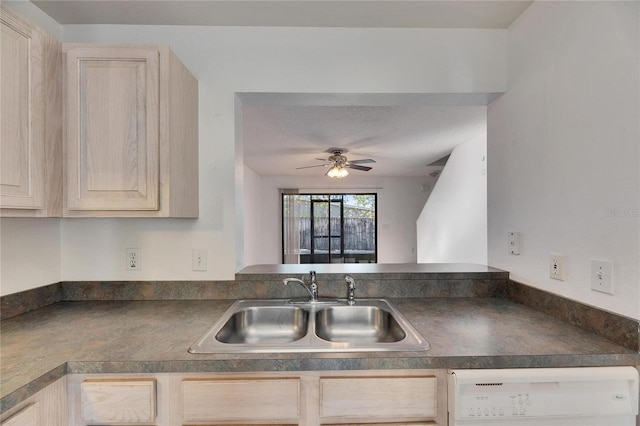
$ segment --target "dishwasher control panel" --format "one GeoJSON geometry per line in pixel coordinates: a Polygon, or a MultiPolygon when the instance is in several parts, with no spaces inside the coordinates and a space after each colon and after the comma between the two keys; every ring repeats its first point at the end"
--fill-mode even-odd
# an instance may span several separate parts
{"type": "Polygon", "coordinates": [[[485,392],[476,394],[468,394],[461,397],[460,402],[466,417],[491,417],[498,418],[528,416],[532,413],[531,407],[533,400],[529,393],[514,393],[488,394],[485,392]]]}
{"type": "Polygon", "coordinates": [[[458,400],[460,405],[458,411],[463,417],[486,418],[535,417],[578,415],[626,414],[633,413],[631,390],[624,390],[606,387],[597,391],[585,392],[578,389],[567,389],[560,385],[553,391],[544,391],[509,389],[515,387],[507,385],[503,392],[490,393],[484,390],[479,393],[467,393],[460,396],[458,400]]]}
{"type": "Polygon", "coordinates": [[[451,370],[449,377],[449,417],[454,420],[453,425],[481,424],[488,425],[490,420],[506,419],[510,419],[510,424],[517,419],[543,419],[548,425],[551,418],[610,418],[614,416],[627,416],[634,419],[638,410],[638,371],[631,367],[590,367],[588,368],[531,369],[469,370],[451,370]]]}

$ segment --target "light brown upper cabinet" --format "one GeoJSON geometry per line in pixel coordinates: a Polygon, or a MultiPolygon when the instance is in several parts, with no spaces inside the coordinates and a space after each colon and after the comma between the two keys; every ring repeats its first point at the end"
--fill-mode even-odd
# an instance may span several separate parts
{"type": "Polygon", "coordinates": [[[62,139],[61,44],[41,29],[4,7],[1,9],[0,64],[1,97],[0,114],[0,216],[33,217],[62,216],[62,172],[61,149],[62,139]]]}
{"type": "Polygon", "coordinates": [[[65,83],[64,100],[66,115],[64,130],[64,216],[101,217],[198,217],[198,88],[197,81],[168,47],[128,45],[90,45],[64,44],[65,83]]]}

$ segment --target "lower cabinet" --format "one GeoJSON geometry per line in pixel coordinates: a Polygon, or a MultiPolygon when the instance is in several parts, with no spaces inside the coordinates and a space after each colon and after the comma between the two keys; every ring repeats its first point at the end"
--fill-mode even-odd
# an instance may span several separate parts
{"type": "Polygon", "coordinates": [[[64,377],[49,385],[7,411],[0,416],[0,426],[69,426],[67,398],[67,377],[64,377]]]}
{"type": "Polygon", "coordinates": [[[412,425],[446,425],[446,370],[391,370],[387,371],[312,371],[306,372],[226,373],[110,375],[68,375],[69,424],[74,426],[95,425],[152,425],[161,426],[192,425],[290,425],[310,426],[331,425],[412,425]]]}

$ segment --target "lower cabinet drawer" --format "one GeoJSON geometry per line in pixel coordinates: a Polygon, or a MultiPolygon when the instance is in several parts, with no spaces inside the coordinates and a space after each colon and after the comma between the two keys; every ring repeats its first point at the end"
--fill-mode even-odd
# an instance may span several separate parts
{"type": "Polygon", "coordinates": [[[81,385],[81,401],[82,419],[86,424],[93,425],[151,424],[155,422],[156,412],[156,379],[137,379],[135,380],[86,380],[81,385]]]}
{"type": "Polygon", "coordinates": [[[300,415],[300,380],[295,377],[278,379],[234,379],[186,380],[182,381],[182,418],[185,423],[201,422],[238,421],[250,422],[255,421],[275,421],[296,423],[300,415]]]}
{"type": "Polygon", "coordinates": [[[368,421],[392,421],[408,419],[417,421],[435,419],[437,411],[437,379],[433,377],[370,377],[366,378],[346,377],[320,378],[320,416],[324,419],[350,419],[368,421]]]}

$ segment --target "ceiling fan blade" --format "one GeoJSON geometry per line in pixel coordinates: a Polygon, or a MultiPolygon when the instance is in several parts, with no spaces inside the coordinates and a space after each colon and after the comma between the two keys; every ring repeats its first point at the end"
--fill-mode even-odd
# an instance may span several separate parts
{"type": "Polygon", "coordinates": [[[359,164],[372,163],[376,163],[376,161],[372,159],[363,159],[359,160],[349,161],[350,164],[359,164]]]}
{"type": "Polygon", "coordinates": [[[330,163],[325,163],[327,164],[323,164],[310,166],[297,167],[296,169],[303,169],[319,167],[326,167],[330,165],[330,163]]]}
{"type": "Polygon", "coordinates": [[[368,171],[372,169],[372,167],[356,165],[355,165],[351,163],[345,166],[345,167],[357,170],[366,171],[368,171]]]}

